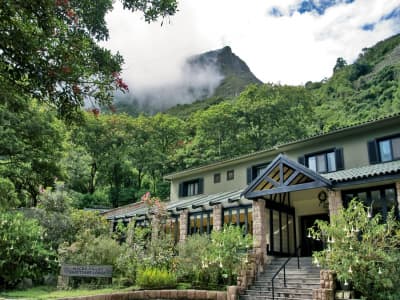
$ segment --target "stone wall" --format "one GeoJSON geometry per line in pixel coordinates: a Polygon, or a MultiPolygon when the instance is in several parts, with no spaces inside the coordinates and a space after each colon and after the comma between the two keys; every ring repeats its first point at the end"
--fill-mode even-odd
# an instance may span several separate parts
{"type": "Polygon", "coordinates": [[[116,300],[149,299],[177,299],[212,300],[237,300],[234,298],[228,298],[227,293],[228,292],[220,291],[194,290],[142,290],[136,291],[129,292],[108,294],[91,296],[78,297],[62,298],[62,300],[116,300]]]}
{"type": "Polygon", "coordinates": [[[264,260],[264,254],[259,251],[253,250],[248,253],[247,261],[242,267],[237,278],[237,285],[236,294],[242,294],[249,286],[253,284],[255,280],[258,273],[262,272],[265,261],[264,260]]]}
{"type": "Polygon", "coordinates": [[[328,192],[329,210],[330,215],[334,215],[335,214],[342,208],[343,208],[343,204],[342,200],[341,191],[331,190],[328,192]]]}
{"type": "Polygon", "coordinates": [[[182,211],[179,217],[179,222],[180,226],[179,231],[180,229],[180,240],[178,241],[182,242],[185,241],[187,236],[188,230],[188,210],[186,209],[183,211],[182,211]]]}
{"type": "Polygon", "coordinates": [[[266,218],[265,201],[261,199],[256,200],[258,201],[253,201],[252,207],[253,213],[253,246],[257,253],[262,253],[265,257],[266,253],[266,218]]]}
{"type": "Polygon", "coordinates": [[[320,288],[318,289],[314,289],[313,292],[313,300],[334,300],[334,298],[336,287],[336,275],[333,271],[327,270],[321,270],[320,273],[320,288]]]}
{"type": "Polygon", "coordinates": [[[222,211],[222,205],[220,204],[213,206],[213,230],[217,231],[221,230],[222,226],[223,226],[222,211]]]}

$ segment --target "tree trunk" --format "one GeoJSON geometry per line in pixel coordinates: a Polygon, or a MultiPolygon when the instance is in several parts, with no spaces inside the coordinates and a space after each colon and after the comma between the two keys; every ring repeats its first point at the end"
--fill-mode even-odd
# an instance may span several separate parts
{"type": "Polygon", "coordinates": [[[89,186],[88,190],[90,194],[93,194],[95,191],[95,178],[97,171],[97,165],[95,162],[91,164],[91,169],[89,182],[89,186]]]}

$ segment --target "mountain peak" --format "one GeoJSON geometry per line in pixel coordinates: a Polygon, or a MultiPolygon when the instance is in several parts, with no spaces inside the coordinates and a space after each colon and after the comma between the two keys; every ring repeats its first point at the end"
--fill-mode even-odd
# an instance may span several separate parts
{"type": "Polygon", "coordinates": [[[230,97],[235,96],[241,92],[249,84],[258,84],[262,83],[251,71],[245,62],[233,52],[230,46],[226,46],[222,48],[210,51],[188,58],[188,64],[198,67],[199,66],[203,67],[209,64],[213,64],[218,72],[223,76],[223,79],[218,87],[217,87],[212,96],[225,97],[230,97]]]}

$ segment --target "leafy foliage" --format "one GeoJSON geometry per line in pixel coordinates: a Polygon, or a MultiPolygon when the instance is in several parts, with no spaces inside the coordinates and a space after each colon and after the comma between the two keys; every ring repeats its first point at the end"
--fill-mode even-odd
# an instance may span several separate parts
{"type": "Polygon", "coordinates": [[[0,286],[10,287],[15,286],[18,282],[24,278],[30,278],[37,281],[41,279],[44,274],[50,273],[55,270],[55,251],[44,243],[45,233],[43,229],[36,220],[28,219],[24,217],[21,213],[8,212],[0,213],[0,286]]]}
{"type": "MultiPolygon", "coordinates": [[[[0,85],[2,89],[7,86],[13,86],[20,96],[35,98],[43,102],[49,103],[56,107],[59,115],[71,119],[79,108],[83,105],[85,98],[100,103],[111,103],[112,93],[115,89],[127,90],[127,86],[118,75],[121,70],[122,58],[118,53],[114,55],[108,50],[98,45],[97,41],[108,39],[108,31],[105,20],[106,13],[112,9],[112,0],[104,0],[95,2],[89,1],[63,1],[59,0],[23,1],[2,2],[0,8],[0,49],[2,53],[0,63],[0,85]]],[[[160,17],[173,15],[178,7],[176,1],[122,0],[124,8],[134,11],[143,11],[146,21],[153,21],[160,17]]]]}
{"type": "Polygon", "coordinates": [[[136,284],[142,288],[175,288],[177,285],[177,279],[174,273],[166,269],[152,268],[148,268],[144,269],[140,269],[138,272],[136,284]]]}
{"type": "Polygon", "coordinates": [[[0,178],[0,212],[4,210],[6,210],[10,208],[16,207],[18,203],[18,199],[17,195],[15,191],[15,188],[13,184],[9,179],[5,178],[0,178]]]}
{"type": "Polygon", "coordinates": [[[314,262],[336,272],[339,280],[348,284],[352,284],[356,290],[369,299],[396,299],[400,293],[397,283],[400,277],[399,271],[397,267],[400,262],[399,245],[400,223],[396,219],[393,210],[388,216],[384,224],[379,214],[372,218],[368,217],[367,209],[359,202],[353,199],[347,208],[332,216],[330,224],[324,221],[317,221],[318,230],[310,229],[313,237],[324,241],[328,248],[320,252],[314,253],[314,262]]]}
{"type": "Polygon", "coordinates": [[[235,282],[240,267],[245,260],[247,255],[246,250],[252,245],[252,238],[248,235],[244,236],[242,229],[236,226],[226,225],[221,231],[213,231],[210,238],[206,236],[195,235],[188,237],[186,241],[179,246],[179,255],[177,258],[177,273],[179,279],[203,287],[230,284],[235,282]]]}

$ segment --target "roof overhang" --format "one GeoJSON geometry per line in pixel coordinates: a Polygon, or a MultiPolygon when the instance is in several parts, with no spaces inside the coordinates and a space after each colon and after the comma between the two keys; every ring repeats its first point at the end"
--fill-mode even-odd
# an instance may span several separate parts
{"type": "Polygon", "coordinates": [[[296,162],[293,161],[283,154],[279,154],[267,167],[244,191],[242,195],[246,198],[252,200],[265,197],[270,195],[286,193],[290,192],[325,187],[330,189],[332,185],[331,181],[323,177],[317,173],[296,162]]]}

